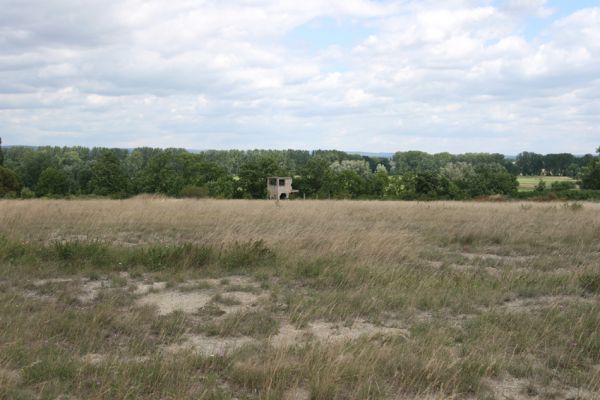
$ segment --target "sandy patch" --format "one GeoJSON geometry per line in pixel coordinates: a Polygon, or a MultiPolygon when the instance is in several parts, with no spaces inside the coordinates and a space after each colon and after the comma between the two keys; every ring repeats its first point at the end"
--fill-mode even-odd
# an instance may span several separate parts
{"type": "Polygon", "coordinates": [[[286,323],[281,326],[278,334],[270,337],[269,342],[272,346],[277,347],[287,347],[306,340],[311,336],[308,330],[301,330],[294,327],[293,325],[286,323]]]}
{"type": "Polygon", "coordinates": [[[204,292],[190,292],[164,291],[163,292],[149,293],[137,301],[137,305],[152,305],[157,307],[159,315],[165,315],[177,310],[187,313],[193,313],[205,306],[210,302],[212,297],[210,293],[204,292]]]}
{"type": "Polygon", "coordinates": [[[309,323],[306,329],[298,329],[289,324],[283,324],[278,334],[271,337],[268,341],[275,347],[283,347],[292,345],[306,340],[312,338],[325,342],[331,342],[356,339],[362,337],[371,337],[379,335],[390,336],[399,336],[407,338],[409,334],[408,330],[396,327],[377,326],[361,320],[357,320],[350,326],[321,321],[317,321],[309,323]]]}
{"type": "Polygon", "coordinates": [[[260,288],[260,284],[250,277],[235,275],[225,277],[216,279],[206,279],[205,281],[214,285],[215,286],[245,286],[257,288],[260,288]]]}
{"type": "Polygon", "coordinates": [[[209,356],[213,356],[215,355],[222,356],[247,344],[256,341],[249,337],[229,337],[225,338],[221,337],[210,337],[202,335],[187,335],[183,343],[170,345],[163,348],[167,353],[174,353],[187,350],[196,352],[198,354],[209,356]]]}
{"type": "Polygon", "coordinates": [[[482,308],[481,311],[503,310],[509,312],[529,311],[540,310],[548,308],[561,308],[575,304],[594,304],[596,300],[593,298],[586,298],[578,296],[572,296],[563,295],[559,296],[543,296],[531,298],[519,298],[505,302],[503,305],[482,308]]]}
{"type": "Polygon", "coordinates": [[[89,353],[87,354],[86,354],[81,357],[81,361],[92,365],[96,365],[102,363],[108,359],[108,356],[105,354],[93,353],[89,353]]]}
{"type": "MultiPolygon", "coordinates": [[[[80,301],[84,303],[92,301],[97,297],[99,292],[101,289],[110,285],[109,280],[94,280],[94,281],[86,279],[58,278],[52,278],[48,279],[42,279],[31,282],[37,289],[47,285],[73,283],[77,284],[79,290],[79,294],[77,297],[80,301]]],[[[54,300],[53,295],[40,295],[31,291],[26,291],[26,295],[47,300],[54,300]]]]}
{"type": "Polygon", "coordinates": [[[239,276],[232,276],[220,279],[209,279],[189,281],[173,290],[166,290],[166,282],[158,282],[151,284],[138,284],[135,293],[143,296],[136,301],[138,305],[156,305],[161,316],[179,310],[188,313],[194,313],[209,304],[219,309],[225,314],[238,312],[256,306],[261,299],[266,297],[266,294],[260,295],[245,291],[233,291],[225,292],[224,290],[227,285],[258,287],[257,283],[250,278],[239,276]],[[213,299],[218,293],[224,299],[231,299],[235,304],[223,304],[213,299]]]}
{"type": "Polygon", "coordinates": [[[394,327],[376,326],[370,323],[358,320],[353,322],[352,326],[344,326],[327,322],[317,321],[309,324],[309,330],[317,339],[328,341],[332,341],[350,339],[355,339],[364,336],[386,335],[389,336],[399,336],[408,337],[409,333],[407,330],[394,327]]]}
{"type": "Polygon", "coordinates": [[[301,388],[294,388],[287,390],[283,395],[283,400],[310,400],[310,393],[307,389],[301,388]]]}
{"type": "Polygon", "coordinates": [[[20,382],[21,378],[20,373],[17,371],[0,367],[0,387],[3,387],[11,385],[16,385],[20,382]]]}
{"type": "Polygon", "coordinates": [[[148,284],[142,283],[137,283],[136,290],[135,288],[134,294],[139,295],[143,295],[148,293],[151,291],[161,291],[165,289],[167,285],[167,282],[155,282],[153,283],[148,284]]]}
{"type": "Polygon", "coordinates": [[[81,292],[78,297],[81,302],[90,302],[94,300],[98,295],[100,290],[105,287],[109,287],[109,281],[105,280],[97,280],[93,281],[84,281],[80,288],[81,292]]]}
{"type": "Polygon", "coordinates": [[[115,362],[135,362],[140,363],[148,361],[149,357],[147,356],[121,357],[115,357],[114,355],[97,353],[87,353],[81,357],[81,361],[92,365],[96,365],[112,360],[115,362]]]}
{"type": "Polygon", "coordinates": [[[504,256],[495,254],[481,253],[470,253],[464,252],[459,254],[460,255],[471,260],[476,259],[492,260],[503,261],[518,262],[522,262],[530,260],[536,257],[534,256],[504,256]]]}
{"type": "Polygon", "coordinates": [[[217,303],[219,308],[228,314],[242,311],[249,308],[257,306],[259,300],[266,296],[259,296],[252,293],[246,292],[226,292],[221,295],[225,298],[230,298],[240,303],[239,304],[233,305],[228,305],[217,303]]]}
{"type": "Polygon", "coordinates": [[[571,399],[586,400],[598,399],[598,395],[589,391],[581,389],[566,387],[555,386],[551,384],[544,387],[540,387],[530,384],[527,380],[508,377],[506,379],[500,380],[485,379],[483,382],[491,389],[497,399],[525,400],[534,399],[542,399],[551,398],[557,400],[569,400],[571,399]]]}
{"type": "Polygon", "coordinates": [[[461,272],[471,272],[481,270],[494,277],[498,277],[500,275],[500,271],[496,268],[490,267],[485,267],[483,268],[479,266],[472,265],[466,264],[458,264],[454,263],[447,265],[443,262],[439,261],[429,261],[429,264],[434,268],[442,270],[442,269],[447,268],[454,271],[461,272]]]}
{"type": "Polygon", "coordinates": [[[49,284],[54,284],[59,283],[57,284],[64,283],[73,282],[74,280],[75,279],[67,278],[52,278],[48,279],[41,279],[34,281],[33,280],[33,285],[37,287],[43,286],[49,284]]]}

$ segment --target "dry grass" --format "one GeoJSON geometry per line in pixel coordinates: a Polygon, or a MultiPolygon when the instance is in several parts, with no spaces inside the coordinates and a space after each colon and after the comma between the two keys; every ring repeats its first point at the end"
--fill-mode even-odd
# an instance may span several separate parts
{"type": "Polygon", "coordinates": [[[63,394],[81,398],[252,398],[271,399],[536,398],[540,399],[595,398],[600,397],[600,204],[516,203],[295,201],[291,202],[190,200],[139,198],[122,201],[0,201],[0,367],[0,398],[55,398],[63,394]]]}

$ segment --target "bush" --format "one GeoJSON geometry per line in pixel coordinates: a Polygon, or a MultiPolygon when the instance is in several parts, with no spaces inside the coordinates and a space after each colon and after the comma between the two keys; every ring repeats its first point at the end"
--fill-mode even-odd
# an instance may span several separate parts
{"type": "Polygon", "coordinates": [[[209,196],[209,192],[208,187],[204,186],[187,185],[182,188],[179,194],[180,197],[189,198],[205,198],[209,196]]]}
{"type": "Polygon", "coordinates": [[[13,171],[1,166],[0,167],[0,197],[14,197],[20,192],[21,188],[21,184],[17,176],[13,171]]]}
{"type": "Polygon", "coordinates": [[[553,182],[551,185],[551,190],[554,191],[562,191],[571,190],[576,188],[576,184],[572,181],[556,181],[558,182],[553,182]]]}
{"type": "Polygon", "coordinates": [[[583,168],[581,180],[581,188],[584,189],[600,190],[600,159],[595,159],[589,166],[583,168]]]}
{"type": "Polygon", "coordinates": [[[537,192],[544,192],[542,191],[546,190],[546,182],[540,179],[536,186],[535,187],[534,191],[537,192]]]}
{"type": "Polygon", "coordinates": [[[181,268],[195,268],[203,266],[209,263],[212,255],[211,248],[198,246],[188,243],[180,245],[156,245],[142,249],[134,254],[130,262],[143,265],[153,270],[159,270],[181,268]]]}
{"type": "Polygon", "coordinates": [[[595,294],[600,292],[600,274],[585,273],[579,277],[579,286],[587,292],[595,294]]]}
{"type": "Polygon", "coordinates": [[[51,167],[49,167],[42,172],[38,181],[36,188],[36,194],[39,196],[54,195],[65,196],[69,191],[69,183],[67,175],[64,171],[51,167]]]}
{"type": "Polygon", "coordinates": [[[51,252],[43,251],[46,255],[54,258],[60,261],[68,263],[81,264],[87,263],[95,266],[108,265],[113,260],[110,254],[108,245],[99,241],[75,241],[59,241],[54,243],[51,248],[51,252]]]}
{"type": "Polygon", "coordinates": [[[221,256],[221,262],[229,269],[252,267],[258,266],[265,262],[274,259],[274,253],[268,248],[266,246],[262,240],[257,241],[244,243],[236,243],[230,248],[225,251],[221,256]]]}
{"type": "Polygon", "coordinates": [[[35,197],[35,193],[30,189],[28,187],[24,187],[21,191],[21,198],[26,199],[31,199],[35,197]]]}

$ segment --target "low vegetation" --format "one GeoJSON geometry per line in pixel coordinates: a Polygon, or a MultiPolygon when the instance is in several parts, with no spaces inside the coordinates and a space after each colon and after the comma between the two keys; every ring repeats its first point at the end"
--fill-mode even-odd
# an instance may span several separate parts
{"type": "Polygon", "coordinates": [[[68,398],[211,399],[597,399],[600,389],[600,205],[592,203],[529,203],[304,201],[296,202],[181,200],[144,197],[127,200],[56,200],[0,201],[0,399],[68,398]]]}

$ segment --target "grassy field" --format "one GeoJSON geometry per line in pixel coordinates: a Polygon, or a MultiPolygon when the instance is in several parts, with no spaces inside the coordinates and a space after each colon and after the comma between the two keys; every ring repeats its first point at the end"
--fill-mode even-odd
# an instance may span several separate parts
{"type": "Polygon", "coordinates": [[[297,201],[292,202],[193,200],[141,198],[126,200],[55,201],[51,200],[0,201],[0,399],[441,399],[600,399],[600,204],[536,203],[297,201]]]}
{"type": "Polygon", "coordinates": [[[516,179],[518,179],[519,185],[519,191],[533,191],[538,184],[540,180],[544,181],[548,189],[549,189],[553,182],[561,182],[565,181],[576,182],[576,180],[570,177],[562,176],[520,176],[516,179]]]}

